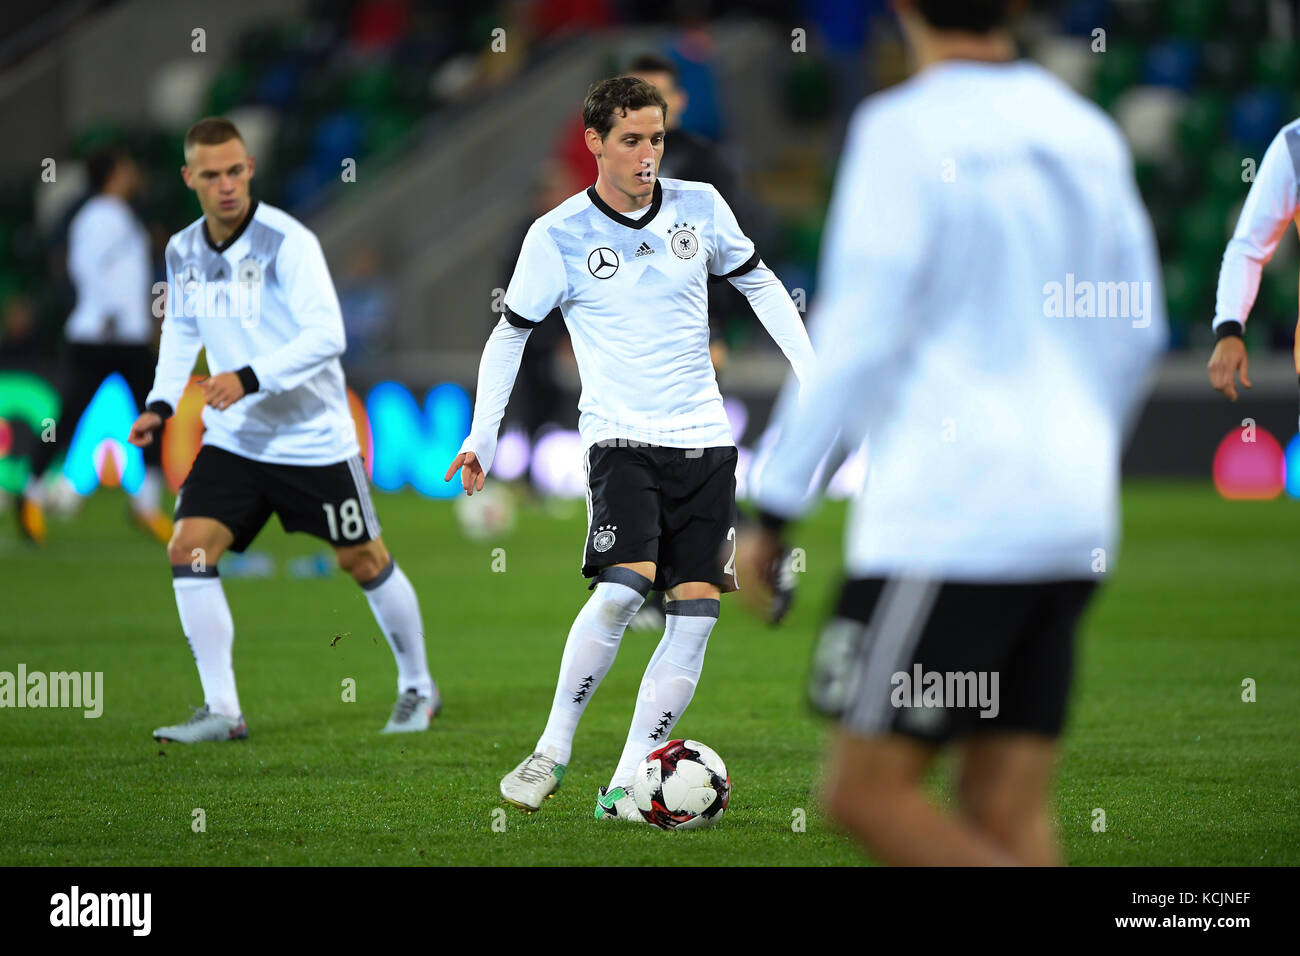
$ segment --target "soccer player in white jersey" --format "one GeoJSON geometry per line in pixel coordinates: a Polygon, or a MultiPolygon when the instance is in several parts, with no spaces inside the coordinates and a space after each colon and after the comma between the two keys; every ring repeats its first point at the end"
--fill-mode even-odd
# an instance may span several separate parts
{"type": "MultiPolygon", "coordinates": [[[[1211,384],[1233,402],[1238,398],[1234,379],[1239,372],[1243,386],[1250,387],[1247,354],[1243,338],[1245,323],[1258,293],[1262,269],[1271,259],[1289,224],[1297,221],[1300,203],[1300,118],[1282,127],[1266,151],[1222,260],[1218,283],[1215,315],[1212,324],[1217,340],[1208,366],[1211,384]]],[[[1298,323],[1294,349],[1296,368],[1300,375],[1300,327],[1298,323]]]]}
{"type": "Polygon", "coordinates": [[[339,359],[345,348],[344,328],[336,294],[317,237],[293,217],[250,196],[254,164],[236,127],[225,119],[207,118],[195,124],[185,136],[183,178],[197,196],[203,216],[170,239],[166,249],[168,291],[158,365],[146,408],[131,428],[130,441],[144,447],[176,408],[202,346],[211,375],[204,381],[203,444],[177,498],[174,531],[167,549],[181,624],[197,664],[206,702],[187,722],[153,731],[156,738],[188,742],[241,738],[247,735],[232,667],[233,622],[218,573],[218,559],[227,549],[243,552],[274,513],[286,531],[303,531],[331,543],[339,565],[361,586],[398,662],[398,698],[384,732],[424,731],[440,704],[426,664],[423,627],[415,591],[385,547],[371,500],[339,359]]]}
{"type": "Polygon", "coordinates": [[[740,543],[739,573],[761,577],[779,546],[781,525],[806,513],[811,473],[841,428],[851,444],[869,437],[871,463],[863,491],[852,503],[846,534],[846,583],[819,645],[811,687],[814,704],[841,717],[827,796],[832,814],[881,861],[897,864],[1048,864],[1060,861],[1051,819],[1050,782],[1070,687],[1074,628],[1118,542],[1119,453],[1167,334],[1156,249],[1124,139],[1107,115],[1034,63],[1015,60],[1005,0],[895,0],[921,71],[909,81],[866,100],[853,116],[831,203],[812,327],[819,365],[800,402],[787,405],[772,458],[749,486],[766,530],[740,543]],[[927,800],[922,780],[940,748],[951,740],[961,744],[957,786],[962,815],[948,815],[927,800]],[[1063,288],[1075,289],[1068,310],[1060,300],[1063,288]]]}
{"type": "Polygon", "coordinates": [[[668,738],[696,690],[710,633],[718,618],[721,592],[738,588],[733,566],[736,450],[710,360],[706,283],[710,276],[727,278],[747,299],[802,381],[810,375],[814,355],[798,312],[784,288],[740,230],[723,197],[710,184],[659,178],[667,105],[657,89],[634,77],[614,77],[593,85],[584,103],[585,139],[597,165],[597,182],[536,220],[526,238],[505,297],[506,313],[489,338],[481,361],[472,429],[446,475],[449,481],[458,468],[467,495],[481,489],[493,463],[499,427],[529,331],[558,306],[569,329],[583,386],[579,406],[587,484],[588,526],[582,570],[594,591],[569,630],[549,719],[534,751],[500,782],[505,801],[533,811],[560,785],[580,717],[613,661],[625,630],[651,587],[667,593],[665,632],[646,669],[623,753],[595,808],[596,819],[641,820],[627,791],[639,760],[668,738]]]}
{"type": "MultiPolygon", "coordinates": [[[[153,347],[158,328],[148,306],[152,269],[149,235],[130,205],[143,187],[143,176],[131,156],[117,147],[107,147],[92,154],[85,164],[93,192],[70,222],[68,236],[68,273],[76,288],[76,305],[63,330],[68,343],[60,388],[62,407],[53,440],[34,444],[26,486],[16,500],[20,529],[29,540],[40,545],[46,539],[42,478],[60,449],[68,449],[78,424],[105,379],[114,372],[121,373],[138,404],[148,391],[156,358],[153,347]]],[[[131,513],[135,523],[160,542],[168,541],[173,525],[161,510],[163,475],[157,447],[144,449],[144,480],[131,498],[131,513]]]]}

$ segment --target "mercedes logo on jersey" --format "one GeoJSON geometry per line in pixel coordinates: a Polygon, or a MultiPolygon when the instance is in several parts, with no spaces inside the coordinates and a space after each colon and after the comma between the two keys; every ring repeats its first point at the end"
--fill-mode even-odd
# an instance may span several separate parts
{"type": "Polygon", "coordinates": [[[588,259],[588,268],[592,275],[599,279],[609,279],[617,272],[619,265],[618,254],[608,247],[599,247],[590,253],[588,259]]]}
{"type": "Polygon", "coordinates": [[[673,228],[677,230],[672,235],[669,245],[675,255],[682,259],[691,259],[699,250],[698,239],[694,231],[694,226],[687,223],[675,224],[673,228]]]}

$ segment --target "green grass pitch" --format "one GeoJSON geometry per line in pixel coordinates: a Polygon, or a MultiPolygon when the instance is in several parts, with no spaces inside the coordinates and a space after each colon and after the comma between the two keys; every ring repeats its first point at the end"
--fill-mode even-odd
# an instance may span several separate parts
{"type": "MultiPolygon", "coordinates": [[[[236,625],[235,665],[251,738],[241,743],[159,747],[151,728],[184,719],[201,698],[197,675],[178,623],[164,551],[125,525],[122,494],[102,491],[69,523],[54,522],[45,551],[27,549],[9,525],[0,531],[0,671],[103,671],[105,709],[97,720],[63,709],[0,709],[0,865],[588,864],[823,865],[865,861],[822,813],[816,797],[826,726],[804,710],[801,687],[812,641],[839,572],[843,505],[827,505],[792,537],[808,554],[797,605],[785,627],[770,630],[726,598],[696,697],[674,735],[695,737],[718,749],[733,775],[733,797],[724,821],[711,830],[675,834],[593,821],[594,801],[621,749],[639,678],[658,637],[629,631],[616,663],[586,712],[563,788],[534,816],[501,806],[498,779],[528,753],[545,720],[567,628],[588,593],[577,569],[585,518],[578,504],[566,520],[525,509],[504,547],[505,573],[493,572],[493,545],[464,542],[448,505],[409,493],[377,497],[386,540],[421,596],[431,667],[444,695],[444,712],[427,735],[379,736],[395,695],[395,665],[359,588],[343,576],[295,580],[283,570],[289,558],[322,550],[313,538],[285,535],[273,520],[254,547],[275,556],[272,578],[225,580],[236,625]],[[356,680],[356,702],[342,700],[345,678],[356,680]],[[191,828],[196,808],[204,810],[206,831],[191,828]]],[[[1084,625],[1073,709],[1058,781],[1058,822],[1070,864],[1300,864],[1300,596],[1300,502],[1224,503],[1206,483],[1127,483],[1124,550],[1084,625]],[[1245,678],[1256,681],[1256,702],[1241,700],[1245,678]],[[1092,830],[1096,808],[1105,811],[1105,833],[1092,830]]],[[[939,765],[933,782],[938,800],[949,800],[939,765]]]]}

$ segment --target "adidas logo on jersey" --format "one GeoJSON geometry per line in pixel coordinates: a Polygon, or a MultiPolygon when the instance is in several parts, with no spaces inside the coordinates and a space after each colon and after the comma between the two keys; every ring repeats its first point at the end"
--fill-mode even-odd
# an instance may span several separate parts
{"type": "Polygon", "coordinates": [[[656,251],[653,248],[649,247],[647,243],[643,242],[642,243],[633,257],[640,257],[646,255],[652,254],[656,251]]]}

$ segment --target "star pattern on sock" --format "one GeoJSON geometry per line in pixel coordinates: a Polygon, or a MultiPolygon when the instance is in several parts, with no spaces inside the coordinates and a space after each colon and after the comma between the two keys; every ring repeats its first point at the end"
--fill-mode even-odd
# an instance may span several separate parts
{"type": "Polygon", "coordinates": [[[663,715],[655,729],[648,737],[653,741],[657,741],[667,730],[671,725],[675,715],[670,711],[666,711],[663,715]]]}
{"type": "Polygon", "coordinates": [[[580,681],[580,685],[571,701],[574,703],[581,703],[588,695],[594,682],[594,675],[588,675],[580,681]]]}

